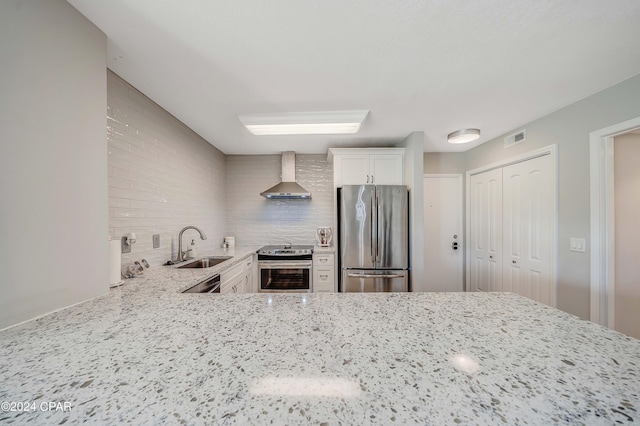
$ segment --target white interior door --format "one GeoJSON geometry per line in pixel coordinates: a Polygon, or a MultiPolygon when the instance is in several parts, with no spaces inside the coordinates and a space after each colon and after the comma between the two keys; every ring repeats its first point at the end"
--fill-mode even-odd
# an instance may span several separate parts
{"type": "Polygon", "coordinates": [[[470,291],[511,291],[552,306],[556,304],[557,197],[556,152],[555,144],[531,152],[467,172],[467,280],[470,291]]]}
{"type": "Polygon", "coordinates": [[[470,291],[502,291],[502,169],[499,168],[470,176],[470,227],[469,231],[470,239],[470,270],[466,273],[470,274],[470,291]]]}
{"type": "Polygon", "coordinates": [[[424,191],[425,269],[427,280],[426,291],[448,292],[453,291],[463,291],[463,265],[462,218],[462,175],[424,175],[424,191]]]}
{"type": "Polygon", "coordinates": [[[510,291],[549,305],[554,305],[553,265],[554,223],[555,212],[553,198],[553,161],[549,155],[503,167],[503,291],[510,291]]]}
{"type": "Polygon", "coordinates": [[[640,158],[640,133],[629,133],[614,137],[614,204],[613,208],[614,226],[614,262],[614,276],[608,297],[612,299],[614,303],[610,304],[612,318],[608,325],[621,333],[640,339],[640,278],[640,247],[638,243],[640,239],[640,224],[637,217],[640,207],[640,170],[638,166],[640,158]]]}

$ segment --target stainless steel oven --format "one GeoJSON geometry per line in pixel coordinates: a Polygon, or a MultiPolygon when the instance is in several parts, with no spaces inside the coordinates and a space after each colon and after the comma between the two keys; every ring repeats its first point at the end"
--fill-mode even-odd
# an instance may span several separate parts
{"type": "Polygon", "coordinates": [[[313,288],[312,277],[312,246],[297,246],[285,245],[283,246],[266,246],[258,251],[259,292],[275,293],[276,292],[312,292],[313,288]]]}

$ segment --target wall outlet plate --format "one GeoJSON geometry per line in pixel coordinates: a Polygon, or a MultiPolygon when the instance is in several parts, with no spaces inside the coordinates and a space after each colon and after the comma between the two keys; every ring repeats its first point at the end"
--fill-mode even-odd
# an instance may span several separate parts
{"type": "Polygon", "coordinates": [[[123,236],[121,240],[121,244],[122,250],[121,250],[123,254],[132,252],[131,251],[131,245],[127,244],[127,236],[123,236]]]}
{"type": "Polygon", "coordinates": [[[573,238],[570,238],[570,251],[581,252],[586,252],[586,241],[585,239],[575,238],[571,237],[573,238]]]}
{"type": "Polygon", "coordinates": [[[153,248],[159,248],[160,246],[160,234],[154,234],[153,237],[153,248]]]}

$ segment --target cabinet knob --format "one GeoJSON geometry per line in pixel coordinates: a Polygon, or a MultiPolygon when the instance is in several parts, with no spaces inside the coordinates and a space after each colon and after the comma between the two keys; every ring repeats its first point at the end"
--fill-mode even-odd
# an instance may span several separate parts
{"type": "Polygon", "coordinates": [[[516,260],[512,260],[512,263],[515,264],[517,263],[516,260]]]}
{"type": "Polygon", "coordinates": [[[491,255],[488,257],[491,259],[493,259],[493,256],[491,255]]]}

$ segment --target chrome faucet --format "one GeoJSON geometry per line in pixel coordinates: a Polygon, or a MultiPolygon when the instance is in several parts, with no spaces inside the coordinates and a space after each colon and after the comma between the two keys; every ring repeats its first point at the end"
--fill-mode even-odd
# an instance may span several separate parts
{"type": "Polygon", "coordinates": [[[182,262],[184,259],[184,254],[182,251],[182,236],[185,230],[189,229],[193,229],[199,232],[201,240],[206,240],[207,238],[203,231],[198,228],[194,226],[186,226],[179,232],[178,241],[178,250],[176,262],[182,262]]]}

